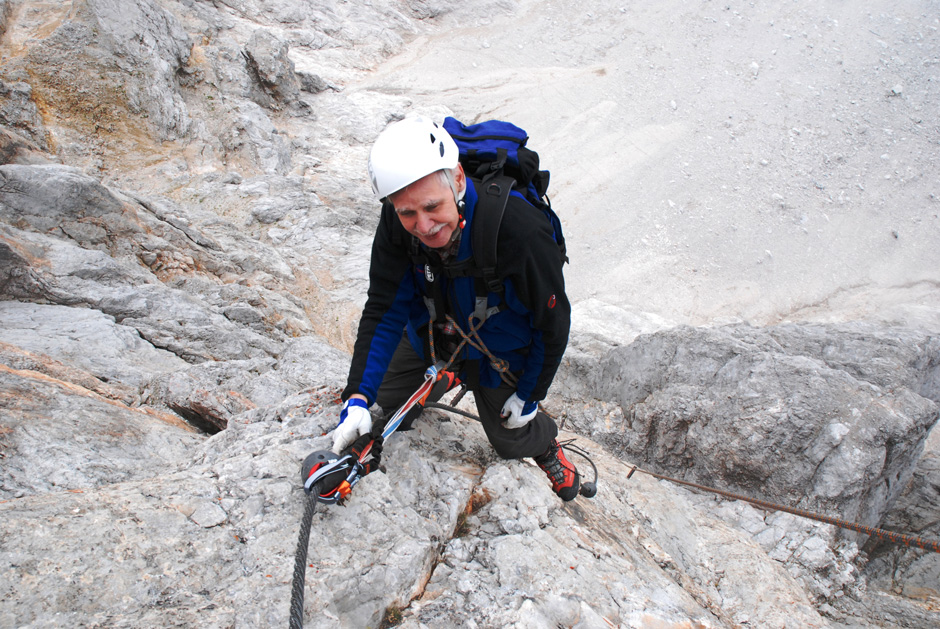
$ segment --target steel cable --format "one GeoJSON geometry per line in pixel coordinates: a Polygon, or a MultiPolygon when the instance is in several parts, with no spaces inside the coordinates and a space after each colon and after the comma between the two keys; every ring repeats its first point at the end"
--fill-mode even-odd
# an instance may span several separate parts
{"type": "Polygon", "coordinates": [[[307,556],[312,520],[313,516],[316,512],[317,498],[320,492],[320,487],[317,483],[307,496],[308,499],[302,519],[299,538],[295,556],[291,594],[289,629],[303,629],[305,576],[307,564],[307,556]]]}
{"type": "Polygon", "coordinates": [[[868,526],[796,508],[778,504],[686,481],[655,473],[632,465],[631,469],[626,478],[630,478],[637,471],[654,477],[674,483],[717,494],[735,500],[740,500],[774,511],[781,511],[805,518],[814,520],[857,532],[884,540],[930,551],[940,553],[940,542],[868,526]]]}

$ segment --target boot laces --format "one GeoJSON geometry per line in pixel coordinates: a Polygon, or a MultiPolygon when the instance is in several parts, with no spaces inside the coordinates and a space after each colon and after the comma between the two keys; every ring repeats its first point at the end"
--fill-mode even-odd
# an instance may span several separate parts
{"type": "Polygon", "coordinates": [[[553,490],[565,485],[567,480],[566,476],[569,475],[573,476],[576,472],[574,466],[570,464],[565,457],[557,441],[553,441],[551,446],[548,452],[536,461],[540,468],[547,474],[553,485],[553,490]]]}

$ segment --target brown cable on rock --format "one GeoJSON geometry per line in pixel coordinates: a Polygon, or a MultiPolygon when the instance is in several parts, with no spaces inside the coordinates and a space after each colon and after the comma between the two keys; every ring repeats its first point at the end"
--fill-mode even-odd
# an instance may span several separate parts
{"type": "Polygon", "coordinates": [[[883,540],[908,546],[920,548],[924,550],[940,553],[940,542],[863,525],[816,513],[770,502],[674,478],[642,469],[634,465],[627,476],[628,480],[637,471],[670,482],[717,494],[731,499],[744,501],[774,511],[780,511],[862,533],[883,540]]]}

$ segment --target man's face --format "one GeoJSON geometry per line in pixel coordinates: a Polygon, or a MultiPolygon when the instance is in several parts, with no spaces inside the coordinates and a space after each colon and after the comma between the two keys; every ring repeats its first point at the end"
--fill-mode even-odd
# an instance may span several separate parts
{"type": "MultiPolygon", "coordinates": [[[[389,196],[399,218],[406,231],[415,236],[424,244],[431,248],[440,248],[447,245],[458,226],[460,218],[452,189],[438,173],[432,173],[389,196]]],[[[455,179],[458,191],[462,191],[465,184],[463,172],[459,167],[455,179]]]]}

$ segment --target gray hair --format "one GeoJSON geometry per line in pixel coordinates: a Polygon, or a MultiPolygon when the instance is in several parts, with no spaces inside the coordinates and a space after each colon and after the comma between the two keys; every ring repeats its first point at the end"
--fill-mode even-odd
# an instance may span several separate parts
{"type": "MultiPolygon", "coordinates": [[[[463,191],[457,191],[456,179],[457,167],[453,169],[442,169],[430,174],[437,176],[441,184],[449,187],[453,193],[455,201],[459,207],[466,191],[466,185],[463,191]]],[[[408,188],[411,184],[399,190],[389,194],[387,200],[395,205],[391,197],[408,188]]]]}
{"type": "Polygon", "coordinates": [[[455,203],[459,204],[462,199],[463,199],[466,189],[458,192],[456,184],[456,178],[457,168],[452,169],[442,169],[436,172],[442,184],[447,185],[450,187],[454,195],[455,203]]]}

